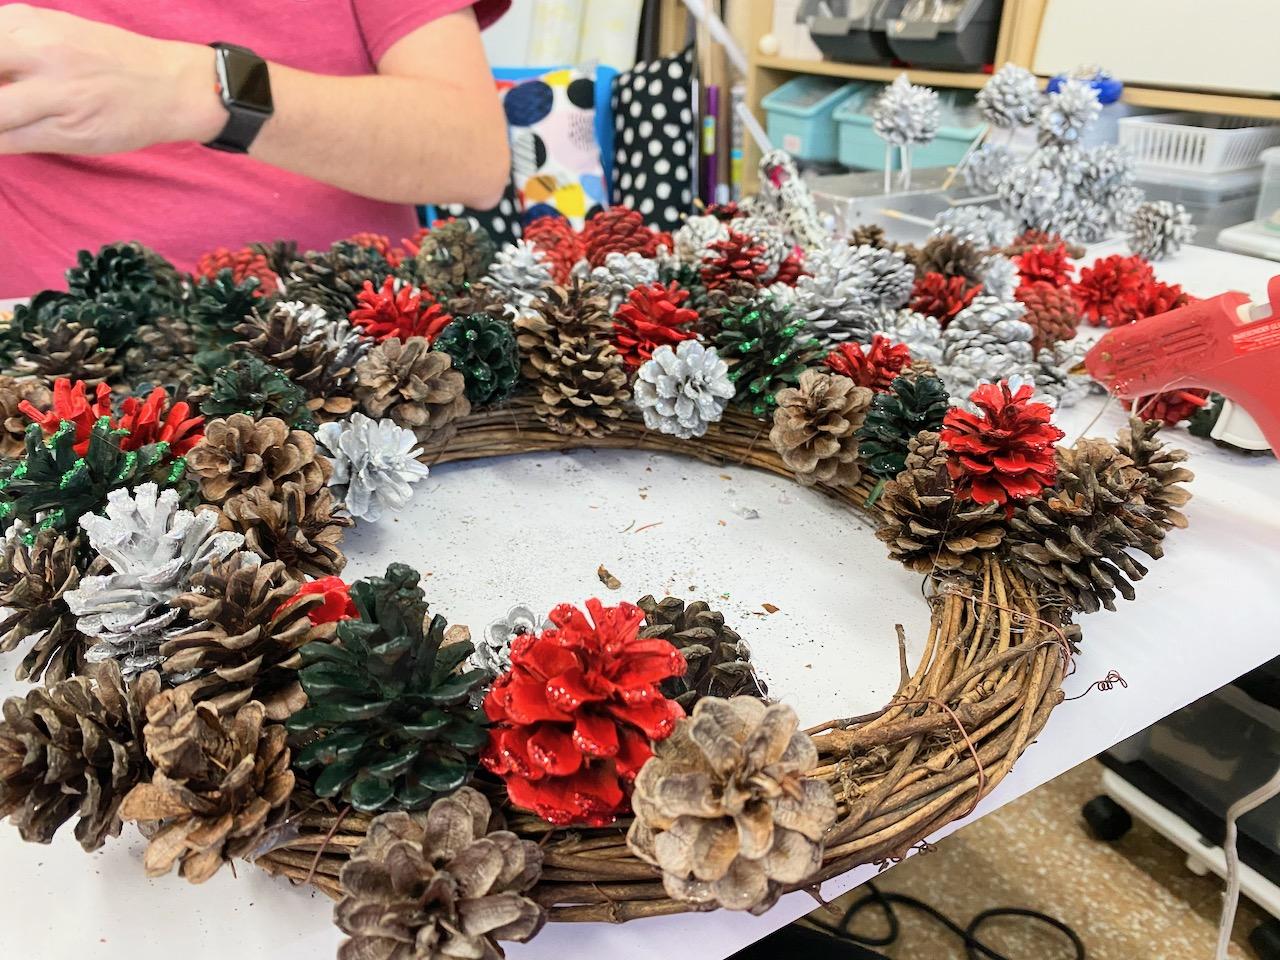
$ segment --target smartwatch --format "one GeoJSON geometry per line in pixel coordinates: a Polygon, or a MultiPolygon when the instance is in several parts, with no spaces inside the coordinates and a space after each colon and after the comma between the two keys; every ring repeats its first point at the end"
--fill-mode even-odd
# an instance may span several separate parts
{"type": "Polygon", "coordinates": [[[265,60],[246,48],[221,42],[210,43],[215,52],[215,66],[218,92],[229,115],[226,126],[216,138],[204,145],[213,149],[242,154],[247,153],[262,126],[274,112],[268,66],[265,60]]]}

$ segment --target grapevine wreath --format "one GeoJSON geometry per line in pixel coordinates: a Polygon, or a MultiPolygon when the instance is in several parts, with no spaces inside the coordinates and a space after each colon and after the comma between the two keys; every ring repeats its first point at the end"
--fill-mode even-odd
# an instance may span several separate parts
{"type": "Polygon", "coordinates": [[[30,692],[5,702],[0,730],[0,810],[29,841],[47,842],[68,822],[86,851],[97,849],[133,820],[149,838],[144,868],[200,883],[237,857],[334,897],[345,958],[499,957],[500,942],[529,940],[547,920],[612,921],[718,907],[762,913],[781,896],[867,863],[897,859],[992,790],[1047,721],[1081,636],[1072,618],[1128,598],[1170,529],[1185,525],[1184,454],[1161,445],[1158,421],[1134,418],[1118,438],[1061,446],[1052,408],[1081,393],[1068,347],[1081,319],[1125,323],[1176,297],[1139,258],[1111,258],[1076,277],[1069,246],[1055,236],[1027,233],[1002,250],[942,230],[922,248],[896,248],[870,227],[846,241],[827,237],[788,162],[766,157],[762,195],[692,217],[673,235],[657,233],[626,208],[600,212],[581,231],[547,218],[503,250],[467,221],[440,222],[399,246],[367,234],[309,253],[283,242],[209,253],[190,277],[134,242],[80,253],[63,291],[44,291],[16,309],[1,340],[0,649],[17,652],[30,692]],[[790,475],[872,516],[891,557],[925,576],[931,623],[923,658],[882,711],[801,730],[790,706],[770,700],[740,636],[709,603],[648,596],[631,603],[518,607],[473,638],[430,606],[415,571],[402,563],[351,585],[342,580],[344,529],[402,508],[431,463],[587,446],[684,453],[790,475]]]}

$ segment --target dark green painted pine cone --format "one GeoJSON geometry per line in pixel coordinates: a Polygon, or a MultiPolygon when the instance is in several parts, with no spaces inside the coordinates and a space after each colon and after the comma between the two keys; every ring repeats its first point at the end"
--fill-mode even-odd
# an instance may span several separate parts
{"type": "Polygon", "coordinates": [[[859,430],[859,454],[869,472],[881,478],[894,478],[904,469],[908,446],[912,438],[923,431],[935,431],[939,429],[949,407],[949,398],[941,379],[927,377],[898,377],[892,382],[890,391],[876,394],[863,426],[859,430]]]}
{"type": "Polygon", "coordinates": [[[509,397],[519,379],[520,361],[513,327],[508,320],[482,313],[456,317],[437,338],[433,347],[450,355],[455,369],[464,375],[466,397],[475,408],[501,403],[509,397]]]}

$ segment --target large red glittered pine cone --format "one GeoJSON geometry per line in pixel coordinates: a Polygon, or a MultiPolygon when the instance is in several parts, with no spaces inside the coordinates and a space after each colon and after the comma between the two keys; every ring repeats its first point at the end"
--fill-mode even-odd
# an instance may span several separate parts
{"type": "Polygon", "coordinates": [[[928,272],[915,282],[909,309],[937,319],[944,328],[962,310],[969,305],[982,289],[980,284],[973,284],[963,276],[946,276],[937,272],[928,272]]]}
{"type": "Polygon", "coordinates": [[[1034,388],[1025,383],[1012,393],[1006,380],[998,384],[982,383],[969,397],[978,414],[954,406],[946,415],[939,437],[949,453],[948,469],[952,478],[957,499],[968,499],[980,504],[999,503],[1012,510],[1012,502],[1032,498],[1054,482],[1056,475],[1055,444],[1066,435],[1050,422],[1053,411],[1049,405],[1032,401],[1034,388]]]}
{"type": "Polygon", "coordinates": [[[1098,260],[1090,267],[1083,267],[1077,280],[1071,288],[1082,314],[1092,325],[1114,327],[1135,321],[1141,317],[1141,302],[1145,295],[1144,288],[1155,280],[1150,263],[1138,256],[1124,256],[1115,254],[1098,260]]]}
{"type": "Polygon", "coordinates": [[[261,283],[254,292],[254,296],[265,296],[278,290],[279,278],[275,271],[271,269],[270,262],[264,254],[249,247],[246,247],[233,251],[223,247],[202,255],[196,263],[195,276],[214,280],[223,269],[231,269],[234,282],[239,284],[249,277],[256,277],[261,283]]]}
{"type": "Polygon", "coordinates": [[[751,237],[731,229],[726,239],[712,243],[701,271],[702,282],[710,291],[728,287],[740,281],[759,287],[762,282],[762,275],[768,270],[765,248],[751,237]]]}
{"type": "Polygon", "coordinates": [[[592,267],[602,266],[608,254],[617,252],[621,254],[636,253],[647,258],[655,257],[660,239],[656,231],[648,226],[639,212],[625,207],[615,206],[600,212],[586,222],[582,231],[582,239],[588,261],[592,267]]]}
{"type": "Polygon", "coordinates": [[[375,289],[371,281],[365,281],[363,289],[357,296],[357,306],[350,313],[349,320],[367,335],[379,341],[395,338],[406,341],[413,337],[422,337],[432,342],[454,319],[427,291],[403,283],[397,290],[395,278],[388,277],[380,289],[375,289]]]}
{"type": "Polygon", "coordinates": [[[663,696],[658,684],[686,672],[686,662],[678,650],[665,640],[638,637],[645,612],[628,602],[609,608],[594,598],[586,602],[587,614],[567,603],[557,607],[549,614],[553,627],[518,637],[512,645],[511,668],[495,681],[484,701],[485,712],[494,725],[481,763],[504,780],[511,802],[556,825],[606,826],[628,809],[631,784],[652,752],[651,741],[667,738],[685,713],[678,703],[663,696]]]}
{"type": "Polygon", "coordinates": [[[523,229],[523,239],[543,255],[551,269],[553,278],[558,285],[565,285],[569,282],[574,266],[587,255],[582,238],[564,218],[556,216],[545,216],[536,219],[523,229]]]}
{"type": "Polygon", "coordinates": [[[1051,246],[1034,245],[1014,258],[1022,285],[1043,281],[1056,287],[1067,285],[1071,282],[1074,265],[1068,256],[1064,245],[1059,244],[1051,246]]]}
{"type": "Polygon", "coordinates": [[[111,389],[105,384],[98,384],[91,401],[84,383],[63,378],[55,381],[50,410],[42,411],[24,399],[18,408],[47,435],[54,434],[65,420],[76,425],[75,451],[83,456],[88,450],[92,428],[99,419],[107,417],[113,429],[128,430],[118,441],[122,450],[135,451],[148,444],[166,441],[175,456],[185,456],[203,436],[203,419],[185,402],[171,404],[167,391],[158,386],[143,400],[130,396],[121,401],[119,418],[113,412],[111,389]]]}
{"type": "Polygon", "coordinates": [[[1022,319],[1032,327],[1036,334],[1031,344],[1036,351],[1058,342],[1074,339],[1082,319],[1078,306],[1070,289],[1042,281],[1020,285],[1015,294],[1016,299],[1024,304],[1026,311],[1022,319]]]}
{"type": "Polygon", "coordinates": [[[614,315],[614,341],[623,360],[629,368],[635,369],[651,358],[654,350],[663,345],[674,345],[697,336],[692,328],[698,319],[698,312],[682,306],[691,294],[674,283],[667,285],[656,283],[635,288],[629,293],[627,301],[620,305],[614,315]]]}
{"type": "Polygon", "coordinates": [[[910,349],[904,344],[895,344],[883,335],[875,334],[869,346],[851,342],[841,343],[824,358],[824,364],[835,373],[853,380],[859,386],[866,387],[878,392],[888,392],[893,381],[911,361],[910,349]]]}

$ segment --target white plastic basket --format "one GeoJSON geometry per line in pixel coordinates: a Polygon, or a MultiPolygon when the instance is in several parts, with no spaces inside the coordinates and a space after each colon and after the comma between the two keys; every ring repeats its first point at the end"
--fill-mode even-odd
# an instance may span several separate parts
{"type": "Polygon", "coordinates": [[[1175,112],[1121,118],[1118,123],[1118,145],[1127,149],[1140,166],[1204,173],[1218,173],[1258,165],[1262,150],[1280,143],[1280,124],[1251,118],[1214,116],[1185,112],[1175,112]]]}

